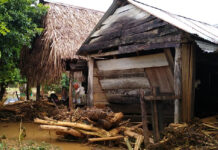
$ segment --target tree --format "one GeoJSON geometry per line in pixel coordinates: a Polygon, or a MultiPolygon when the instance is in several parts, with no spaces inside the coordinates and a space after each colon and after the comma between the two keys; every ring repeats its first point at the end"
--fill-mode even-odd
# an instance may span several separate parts
{"type": "Polygon", "coordinates": [[[41,4],[36,4],[36,0],[0,0],[0,100],[2,99],[5,89],[9,83],[13,83],[19,81],[20,79],[18,66],[19,62],[19,57],[21,49],[25,46],[31,49],[31,44],[34,38],[42,32],[43,28],[40,27],[41,23],[41,19],[43,15],[45,15],[47,11],[47,7],[41,4]]]}

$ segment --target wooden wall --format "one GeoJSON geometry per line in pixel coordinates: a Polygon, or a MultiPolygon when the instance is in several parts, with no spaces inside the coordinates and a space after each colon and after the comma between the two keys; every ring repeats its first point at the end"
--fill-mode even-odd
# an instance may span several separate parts
{"type": "Polygon", "coordinates": [[[169,65],[166,55],[162,52],[163,53],[152,54],[140,56],[128,57],[115,59],[101,60],[96,60],[96,65],[94,69],[94,102],[95,106],[98,103],[111,104],[115,111],[118,110],[115,106],[119,106],[120,111],[132,113],[140,113],[139,97],[138,90],[143,89],[145,93],[151,93],[151,87],[160,87],[160,92],[165,93],[173,93],[173,76],[171,71],[169,65]],[[128,109],[132,107],[136,109],[128,109]]]}

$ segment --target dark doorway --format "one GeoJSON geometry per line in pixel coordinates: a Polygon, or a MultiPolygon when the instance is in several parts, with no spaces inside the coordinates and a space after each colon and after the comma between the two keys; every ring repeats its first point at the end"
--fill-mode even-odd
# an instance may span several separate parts
{"type": "Polygon", "coordinates": [[[200,118],[218,114],[218,53],[210,53],[204,52],[201,50],[197,50],[196,65],[196,73],[195,92],[195,116],[200,118]]]}

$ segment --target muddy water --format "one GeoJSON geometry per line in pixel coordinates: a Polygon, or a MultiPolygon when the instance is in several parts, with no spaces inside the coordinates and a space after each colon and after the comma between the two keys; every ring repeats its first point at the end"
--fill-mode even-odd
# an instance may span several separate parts
{"type": "MultiPolygon", "coordinates": [[[[50,132],[46,130],[41,130],[39,127],[39,125],[31,123],[23,123],[23,125],[26,129],[26,135],[25,140],[30,140],[38,142],[43,142],[43,141],[59,147],[63,150],[89,150],[93,149],[89,146],[83,144],[72,142],[65,142],[57,141],[57,134],[56,136],[55,132],[50,132]]],[[[4,135],[8,138],[11,139],[18,139],[19,131],[19,123],[0,123],[0,136],[4,135]]]]}

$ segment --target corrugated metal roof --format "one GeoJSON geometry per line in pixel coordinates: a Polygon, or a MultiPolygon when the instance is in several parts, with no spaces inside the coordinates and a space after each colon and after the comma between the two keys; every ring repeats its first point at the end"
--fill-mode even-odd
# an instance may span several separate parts
{"type": "Polygon", "coordinates": [[[188,18],[174,14],[171,13],[155,7],[143,3],[143,0],[129,0],[127,1],[134,5],[159,18],[181,29],[191,34],[196,35],[201,38],[209,41],[215,44],[218,44],[218,28],[209,24],[198,21],[188,18]]]}

